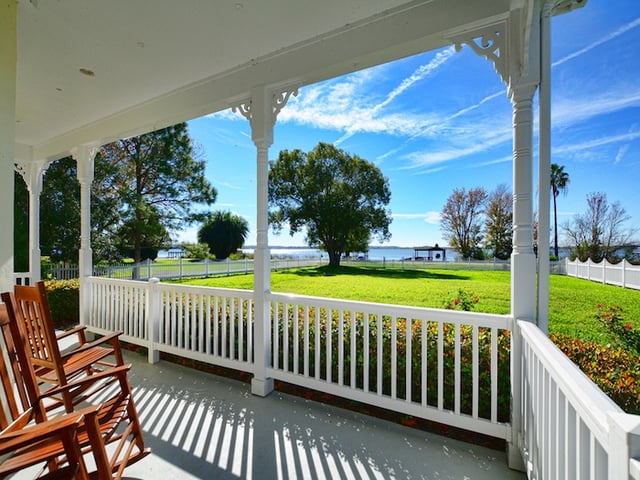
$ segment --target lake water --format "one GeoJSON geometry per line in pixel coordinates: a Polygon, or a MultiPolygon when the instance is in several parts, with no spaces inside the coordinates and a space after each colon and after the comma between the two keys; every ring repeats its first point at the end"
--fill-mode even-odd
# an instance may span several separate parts
{"type": "MultiPolygon", "coordinates": [[[[414,249],[406,247],[371,247],[366,258],[373,261],[411,259],[414,255],[414,249]]],[[[319,250],[306,247],[270,247],[271,256],[278,257],[315,258],[328,258],[327,253],[319,250]]],[[[446,256],[448,261],[453,261],[456,253],[451,250],[447,249],[446,256]]],[[[242,252],[246,254],[253,254],[255,248],[243,248],[242,252]]],[[[424,251],[421,256],[425,256],[424,251]]]]}

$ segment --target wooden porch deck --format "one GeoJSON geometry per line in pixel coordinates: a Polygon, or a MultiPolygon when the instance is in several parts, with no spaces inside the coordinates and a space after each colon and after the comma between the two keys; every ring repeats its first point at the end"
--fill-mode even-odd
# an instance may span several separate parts
{"type": "Polygon", "coordinates": [[[127,352],[127,361],[134,364],[130,376],[147,443],[152,449],[152,454],[125,471],[127,479],[226,479],[249,478],[262,479],[365,478],[432,479],[524,479],[525,474],[508,469],[505,453],[470,444],[275,391],[265,398],[252,395],[248,384],[194,370],[164,361],[154,365],[147,364],[146,357],[127,352]]]}

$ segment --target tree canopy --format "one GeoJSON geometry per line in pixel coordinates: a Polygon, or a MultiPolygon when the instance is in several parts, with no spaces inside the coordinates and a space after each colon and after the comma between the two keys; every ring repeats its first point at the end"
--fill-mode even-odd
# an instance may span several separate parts
{"type": "Polygon", "coordinates": [[[210,215],[206,220],[198,232],[198,241],[207,244],[210,252],[214,254],[216,258],[220,260],[228,258],[230,254],[234,253],[243,246],[249,231],[249,226],[246,219],[227,211],[217,211],[210,215]]]}
{"type": "Polygon", "coordinates": [[[205,162],[196,158],[185,122],[139,136],[117,141],[102,147],[98,153],[113,169],[111,186],[117,189],[121,202],[120,216],[122,228],[119,233],[125,234],[135,262],[141,261],[143,247],[163,247],[168,236],[167,231],[176,230],[203,217],[193,210],[196,204],[212,204],[215,200],[217,193],[204,176],[205,162]]]}
{"type": "Polygon", "coordinates": [[[465,258],[478,257],[482,252],[479,247],[482,237],[483,215],[488,195],[485,189],[480,187],[467,190],[463,188],[454,190],[447,200],[441,213],[441,229],[446,240],[465,258]]]}
{"type": "Polygon", "coordinates": [[[494,257],[503,260],[509,259],[512,252],[513,226],[513,195],[506,185],[500,183],[495,190],[488,195],[486,206],[485,237],[485,245],[491,250],[494,257]]]}
{"type": "MultiPolygon", "coordinates": [[[[95,260],[108,260],[130,255],[137,261],[147,258],[155,258],[158,249],[170,245],[169,233],[204,217],[195,210],[198,204],[211,205],[218,194],[204,176],[205,162],[199,159],[191,143],[185,123],[177,125],[103,146],[96,156],[94,164],[94,178],[91,188],[91,240],[95,260]]],[[[78,258],[80,227],[80,189],[77,177],[77,164],[73,158],[67,157],[52,163],[45,173],[41,200],[41,249],[43,255],[49,255],[52,259],[75,262],[78,258]]],[[[26,215],[20,212],[20,220],[26,215]]]]}
{"type": "Polygon", "coordinates": [[[391,194],[388,181],[377,166],[356,155],[352,155],[330,144],[320,143],[309,152],[282,150],[275,162],[271,162],[269,176],[269,217],[271,228],[276,231],[281,231],[285,224],[289,226],[290,234],[305,231],[307,245],[328,252],[330,266],[339,266],[342,253],[368,251],[369,243],[374,236],[381,242],[390,239],[389,226],[392,220],[390,213],[386,208],[390,200],[391,194]]]}
{"type": "Polygon", "coordinates": [[[619,202],[609,203],[606,194],[601,192],[593,192],[587,195],[587,212],[577,215],[563,226],[564,231],[574,247],[574,253],[582,262],[588,258],[598,262],[603,258],[611,258],[617,249],[627,246],[636,231],[624,227],[630,217],[619,202]]]}

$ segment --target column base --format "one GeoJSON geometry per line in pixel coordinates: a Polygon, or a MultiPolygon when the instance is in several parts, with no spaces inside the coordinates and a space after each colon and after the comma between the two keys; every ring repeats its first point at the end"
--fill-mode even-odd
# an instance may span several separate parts
{"type": "Polygon", "coordinates": [[[274,389],[274,382],[273,378],[259,379],[254,377],[251,381],[251,390],[252,394],[263,397],[265,397],[271,393],[274,389]]]}
{"type": "Polygon", "coordinates": [[[519,449],[516,444],[512,443],[507,443],[507,453],[508,467],[513,470],[524,472],[526,472],[526,469],[523,457],[519,449]]]}

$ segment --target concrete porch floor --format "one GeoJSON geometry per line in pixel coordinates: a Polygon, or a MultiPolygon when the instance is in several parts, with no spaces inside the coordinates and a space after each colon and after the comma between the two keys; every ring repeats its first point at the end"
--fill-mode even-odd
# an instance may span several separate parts
{"type": "MultiPolygon", "coordinates": [[[[526,476],[507,467],[506,453],[462,442],[361,414],[275,391],[265,398],[252,395],[249,384],[205,373],[164,361],[154,365],[148,364],[145,356],[125,351],[125,360],[133,365],[129,375],[147,446],[152,449],[151,455],[126,469],[124,478],[128,480],[243,479],[269,480],[274,479],[400,479],[523,480],[526,476]]],[[[33,472],[23,471],[15,479],[32,478],[33,472]]]]}
{"type": "Polygon", "coordinates": [[[126,478],[131,479],[302,479],[325,478],[472,479],[523,479],[526,475],[507,469],[505,453],[461,442],[371,417],[278,392],[274,392],[264,399],[250,394],[250,386],[241,382],[208,374],[163,361],[155,365],[146,364],[146,357],[127,352],[127,361],[133,363],[130,379],[145,435],[145,442],[152,450],[152,454],[126,470],[126,478]]]}

